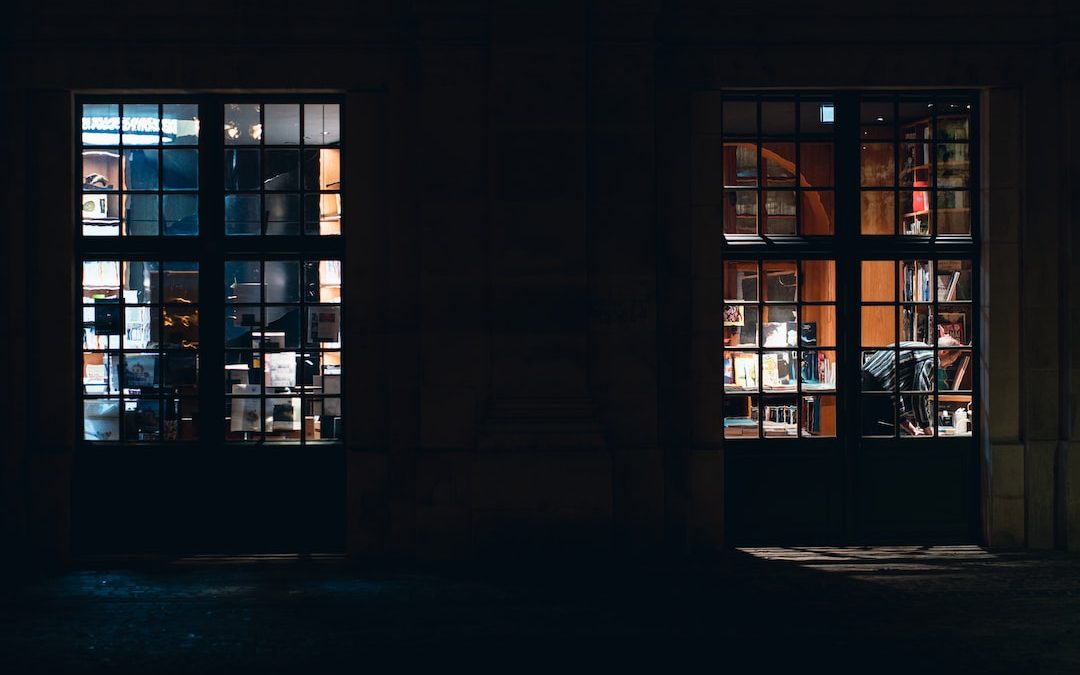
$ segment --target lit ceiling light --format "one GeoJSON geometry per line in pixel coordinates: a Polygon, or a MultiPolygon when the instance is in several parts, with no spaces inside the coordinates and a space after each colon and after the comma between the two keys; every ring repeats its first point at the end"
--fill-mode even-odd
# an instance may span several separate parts
{"type": "Polygon", "coordinates": [[[261,140],[262,130],[262,123],[256,123],[251,126],[249,130],[249,134],[252,139],[257,140],[261,140]]]}
{"type": "Polygon", "coordinates": [[[879,122],[884,122],[885,120],[883,116],[879,116],[875,119],[879,122]]]}

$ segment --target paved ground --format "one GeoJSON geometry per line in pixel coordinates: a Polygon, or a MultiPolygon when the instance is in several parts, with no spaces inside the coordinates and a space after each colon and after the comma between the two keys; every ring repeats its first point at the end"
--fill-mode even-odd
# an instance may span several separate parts
{"type": "Polygon", "coordinates": [[[87,563],[78,570],[15,583],[0,591],[0,673],[40,672],[247,673],[383,672],[426,663],[426,670],[495,669],[500,671],[605,669],[731,672],[1080,673],[1080,558],[1056,554],[995,554],[972,547],[743,549],[710,563],[583,566],[564,562],[526,568],[519,566],[403,571],[357,566],[330,557],[187,558],[165,561],[87,563]]]}

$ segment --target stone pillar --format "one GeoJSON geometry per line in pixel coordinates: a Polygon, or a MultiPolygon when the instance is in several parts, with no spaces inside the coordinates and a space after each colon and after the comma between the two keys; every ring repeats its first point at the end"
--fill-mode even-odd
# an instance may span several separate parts
{"type": "Polygon", "coordinates": [[[586,8],[578,2],[493,9],[491,24],[490,89],[491,232],[490,237],[491,398],[483,412],[472,473],[474,539],[479,547],[510,551],[519,546],[557,551],[562,545],[608,547],[611,510],[610,464],[592,390],[589,345],[590,278],[587,211],[586,8]]]}
{"type": "Polygon", "coordinates": [[[985,212],[981,261],[982,266],[981,321],[983,371],[987,373],[980,406],[984,444],[982,449],[983,509],[984,540],[992,547],[1023,547],[1025,540],[1025,500],[1024,447],[1021,442],[1020,329],[1016,318],[1021,307],[1020,278],[1021,179],[1024,169],[1022,163],[1021,93],[1019,89],[996,88],[988,91],[983,100],[982,146],[984,150],[982,197],[985,212]]]}

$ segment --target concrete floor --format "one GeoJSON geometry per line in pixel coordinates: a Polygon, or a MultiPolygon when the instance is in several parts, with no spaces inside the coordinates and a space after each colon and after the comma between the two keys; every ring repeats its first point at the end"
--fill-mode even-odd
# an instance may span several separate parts
{"type": "Polygon", "coordinates": [[[712,562],[582,565],[564,561],[526,568],[521,565],[395,569],[354,565],[330,556],[199,557],[141,561],[85,561],[78,569],[28,580],[11,580],[0,592],[0,673],[276,673],[377,672],[422,664],[446,670],[460,666],[504,671],[632,667],[673,672],[706,669],[715,672],[863,672],[1080,673],[1080,558],[1060,554],[992,553],[975,547],[743,548],[712,562]]]}

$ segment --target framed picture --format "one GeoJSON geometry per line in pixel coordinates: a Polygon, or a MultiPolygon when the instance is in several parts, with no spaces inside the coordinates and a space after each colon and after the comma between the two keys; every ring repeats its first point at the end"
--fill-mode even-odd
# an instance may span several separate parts
{"type": "MultiPolygon", "coordinates": [[[[261,400],[257,398],[232,398],[230,421],[230,431],[248,431],[257,432],[262,430],[261,400]]],[[[231,394],[252,396],[260,393],[260,384],[233,384],[231,394]]]]}
{"type": "Polygon", "coordinates": [[[723,326],[744,326],[745,320],[744,309],[742,305],[725,305],[723,312],[723,326]]]}
{"type": "Polygon", "coordinates": [[[938,319],[939,332],[954,338],[961,344],[968,344],[967,321],[967,314],[963,312],[940,312],[938,319]]]}

